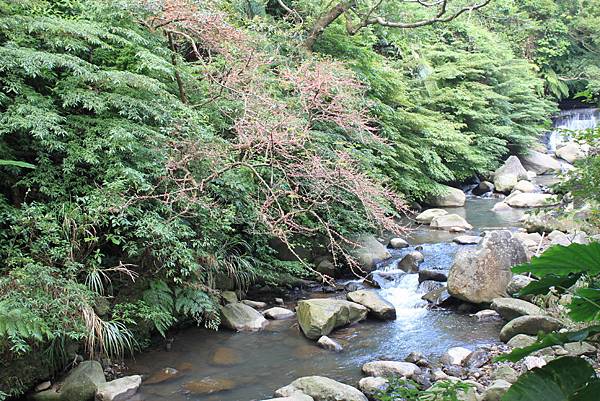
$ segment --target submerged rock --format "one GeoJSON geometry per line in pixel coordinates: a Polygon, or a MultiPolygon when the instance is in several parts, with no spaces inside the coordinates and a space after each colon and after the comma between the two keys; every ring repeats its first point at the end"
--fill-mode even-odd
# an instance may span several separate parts
{"type": "Polygon", "coordinates": [[[232,366],[241,363],[242,359],[239,352],[231,348],[225,347],[218,347],[213,353],[211,360],[212,364],[220,366],[232,366]]]}
{"type": "Polygon", "coordinates": [[[338,342],[332,339],[327,336],[321,336],[318,340],[317,342],[319,346],[325,349],[336,352],[340,352],[344,349],[343,348],[338,342]]]}
{"type": "Polygon", "coordinates": [[[430,226],[437,229],[449,231],[454,231],[469,230],[473,228],[464,218],[456,214],[447,214],[449,215],[438,216],[432,220],[430,226]],[[458,228],[460,230],[454,230],[458,228]]]}
{"type": "Polygon", "coordinates": [[[462,300],[474,303],[490,302],[495,298],[506,296],[506,289],[512,277],[511,267],[528,261],[527,253],[521,242],[513,238],[509,231],[494,231],[485,236],[479,246],[475,249],[469,249],[461,248],[456,256],[448,276],[448,290],[451,295],[462,300]]]}
{"type": "Polygon", "coordinates": [[[446,215],[449,213],[445,210],[441,209],[428,209],[419,214],[416,218],[416,221],[423,224],[430,224],[433,219],[441,216],[446,215]]]}
{"type": "Polygon", "coordinates": [[[311,339],[317,339],[322,336],[331,333],[335,328],[357,322],[365,319],[368,311],[366,307],[350,301],[331,299],[314,299],[299,301],[297,308],[297,315],[299,324],[305,336],[311,339]]]}
{"type": "Polygon", "coordinates": [[[310,396],[315,401],[368,401],[366,396],[355,388],[328,378],[320,376],[310,376],[297,379],[290,384],[275,391],[275,396],[284,397],[310,396]]]}
{"type": "Polygon", "coordinates": [[[533,315],[544,315],[545,313],[541,308],[529,302],[520,299],[508,298],[495,298],[491,304],[491,308],[499,313],[504,320],[510,321],[520,316],[533,315]]]}
{"type": "Polygon", "coordinates": [[[241,303],[232,303],[221,307],[221,322],[224,327],[238,331],[259,331],[264,329],[268,323],[261,313],[249,306],[241,303]]]}
{"type": "Polygon", "coordinates": [[[547,316],[520,316],[507,323],[502,329],[500,333],[500,338],[502,342],[507,342],[515,336],[519,334],[537,335],[537,333],[541,331],[545,333],[556,331],[564,327],[564,324],[558,319],[547,316]]]}
{"type": "Polygon", "coordinates": [[[144,384],[156,384],[165,382],[179,377],[180,373],[177,369],[168,367],[152,374],[149,378],[144,381],[144,384]]]}
{"type": "Polygon", "coordinates": [[[396,310],[393,304],[387,301],[376,292],[371,290],[359,290],[347,294],[347,298],[348,300],[365,306],[369,311],[369,315],[380,320],[392,320],[396,319],[396,310]]]}
{"type": "Polygon", "coordinates": [[[196,394],[200,395],[211,394],[223,391],[230,390],[236,387],[235,381],[229,379],[223,378],[214,378],[206,377],[206,378],[195,380],[185,383],[183,387],[186,392],[192,394],[196,394]]]}
{"type": "Polygon", "coordinates": [[[447,186],[442,186],[444,187],[441,194],[436,196],[433,196],[428,199],[428,203],[432,206],[437,207],[460,207],[464,206],[466,200],[466,196],[464,192],[460,189],[455,188],[447,186]]]}

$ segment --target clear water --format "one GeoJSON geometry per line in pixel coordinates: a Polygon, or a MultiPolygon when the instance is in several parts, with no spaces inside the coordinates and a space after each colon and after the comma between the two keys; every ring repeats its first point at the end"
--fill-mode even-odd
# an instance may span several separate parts
{"type": "Polygon", "coordinates": [[[593,108],[583,108],[581,109],[576,109],[564,110],[554,119],[553,126],[553,131],[550,132],[547,137],[547,146],[550,151],[555,151],[559,144],[569,141],[572,137],[573,132],[575,132],[590,129],[597,127],[600,121],[600,110],[593,108]]]}
{"type": "MultiPolygon", "coordinates": [[[[265,331],[257,333],[235,333],[228,331],[215,332],[199,328],[185,330],[175,337],[171,350],[158,349],[145,352],[129,363],[131,373],[151,375],[167,367],[179,369],[180,373],[175,379],[156,384],[142,384],[138,400],[153,401],[245,401],[271,398],[274,390],[288,384],[297,378],[309,375],[323,375],[355,386],[362,376],[360,369],[365,362],[378,359],[401,360],[413,350],[429,356],[438,356],[450,347],[457,346],[473,347],[496,342],[501,325],[494,322],[475,322],[473,317],[446,311],[426,309],[426,301],[421,300],[422,293],[418,288],[418,276],[414,274],[397,275],[393,281],[382,280],[380,293],[397,308],[397,320],[385,322],[368,320],[336,331],[329,336],[343,344],[344,351],[337,354],[321,349],[302,335],[294,320],[271,322],[265,331]],[[193,394],[186,391],[186,384],[207,378],[232,380],[234,388],[209,395],[193,394]],[[212,361],[215,351],[224,348],[233,354],[237,362],[228,366],[219,366],[212,361]]],[[[413,231],[409,239],[414,245],[410,248],[394,252],[394,260],[398,259],[421,244],[425,260],[420,268],[447,270],[460,246],[449,241],[457,235],[423,228],[413,231]]],[[[450,210],[466,217],[476,228],[474,234],[486,228],[513,227],[520,218],[518,214],[499,214],[489,211],[497,199],[469,199],[465,207],[450,210]]],[[[395,265],[395,261],[379,268],[385,270],[394,269],[395,265]]]]}

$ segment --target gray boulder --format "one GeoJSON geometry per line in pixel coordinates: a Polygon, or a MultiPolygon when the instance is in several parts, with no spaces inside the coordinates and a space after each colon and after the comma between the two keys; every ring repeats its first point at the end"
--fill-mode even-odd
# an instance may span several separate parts
{"type": "Polygon", "coordinates": [[[500,401],[502,397],[511,387],[511,383],[502,379],[498,379],[493,382],[484,392],[482,401],[500,401]]]}
{"type": "Polygon", "coordinates": [[[264,311],[263,313],[266,318],[274,320],[281,320],[293,318],[296,314],[294,312],[286,308],[278,307],[273,307],[264,311]]]}
{"type": "Polygon", "coordinates": [[[336,341],[327,336],[322,336],[318,339],[317,343],[320,347],[328,350],[336,352],[340,352],[343,351],[343,347],[336,341]]]}
{"type": "Polygon", "coordinates": [[[405,240],[401,238],[391,238],[389,242],[389,247],[395,249],[400,249],[404,248],[409,247],[409,243],[405,240]]]}
{"type": "Polygon", "coordinates": [[[519,334],[536,335],[541,331],[545,333],[548,333],[559,330],[564,327],[564,324],[558,319],[547,316],[524,316],[518,317],[508,322],[502,329],[500,333],[500,340],[506,343],[515,336],[519,334]]]}
{"type": "Polygon", "coordinates": [[[420,270],[418,274],[419,274],[419,283],[423,283],[423,282],[427,281],[446,282],[448,278],[447,274],[445,271],[437,270],[420,270]]]}
{"type": "Polygon", "coordinates": [[[560,204],[560,199],[556,195],[539,193],[518,193],[505,199],[505,201],[509,206],[519,208],[533,208],[554,206],[560,204]]]}
{"type": "Polygon", "coordinates": [[[532,282],[537,280],[523,275],[514,275],[511,279],[510,283],[508,284],[507,291],[508,295],[514,295],[520,291],[532,282]]]}
{"type": "Polygon", "coordinates": [[[416,364],[408,362],[390,361],[372,361],[374,362],[369,362],[363,365],[362,370],[366,375],[376,377],[384,377],[395,376],[407,378],[411,378],[421,373],[421,369],[416,364]]]}
{"type": "Polygon", "coordinates": [[[474,303],[483,303],[490,302],[495,298],[506,296],[507,287],[512,277],[511,267],[528,261],[527,253],[521,242],[513,238],[509,231],[495,231],[487,234],[476,249],[459,249],[448,276],[448,290],[451,295],[462,300],[474,303]]]}
{"type": "Polygon", "coordinates": [[[386,390],[389,384],[387,379],[380,377],[366,377],[359,380],[359,388],[363,393],[369,397],[372,397],[378,393],[378,392],[386,390]]]}
{"type": "Polygon", "coordinates": [[[312,299],[299,301],[296,311],[298,320],[300,327],[307,338],[312,339],[317,339],[322,336],[331,333],[335,328],[354,323],[365,319],[368,311],[366,307],[350,301],[331,299],[312,299]]]}
{"type": "Polygon", "coordinates": [[[487,181],[481,181],[472,191],[472,193],[477,196],[481,196],[487,193],[493,192],[495,187],[494,186],[491,182],[487,181]]]}
{"type": "Polygon", "coordinates": [[[460,189],[455,188],[444,185],[440,195],[429,197],[428,202],[431,206],[438,207],[460,207],[464,206],[466,200],[466,196],[464,192],[460,189]]]}
{"type": "Polygon", "coordinates": [[[88,401],[93,399],[99,386],[105,384],[106,382],[102,367],[98,361],[84,361],[68,373],[58,391],[54,388],[36,393],[31,397],[35,400],[40,401],[54,400],[65,401],[88,401]]]}
{"type": "Polygon", "coordinates": [[[238,331],[259,331],[263,329],[267,326],[268,322],[263,316],[262,314],[251,307],[242,303],[231,303],[221,307],[221,324],[227,328],[238,331]]]}
{"type": "Polygon", "coordinates": [[[561,164],[558,160],[551,156],[534,150],[530,150],[529,154],[522,157],[523,166],[528,170],[530,170],[538,174],[543,174],[561,171],[561,164]]]}
{"type": "Polygon", "coordinates": [[[391,255],[384,245],[379,242],[375,237],[369,235],[360,237],[356,242],[359,246],[352,250],[351,251],[352,256],[356,258],[362,269],[367,272],[373,271],[378,263],[391,257],[391,255]]]}
{"type": "Polygon", "coordinates": [[[426,210],[421,213],[415,218],[417,222],[424,224],[430,224],[433,219],[440,216],[446,215],[449,213],[445,210],[441,209],[429,209],[427,210],[426,210]]]}
{"type": "Polygon", "coordinates": [[[535,185],[529,181],[525,180],[521,180],[514,186],[514,190],[516,190],[520,191],[524,193],[528,193],[535,192],[537,189],[535,185]]]}
{"type": "Polygon", "coordinates": [[[572,164],[576,161],[584,159],[586,157],[586,153],[582,147],[582,146],[574,142],[570,142],[565,145],[559,148],[555,152],[556,156],[572,164]]]}
{"type": "Polygon", "coordinates": [[[518,334],[513,337],[507,342],[507,345],[514,348],[523,348],[531,345],[536,342],[536,337],[524,334],[518,334]]]}
{"type": "Polygon", "coordinates": [[[328,378],[320,376],[310,376],[297,379],[290,384],[275,391],[275,396],[282,397],[310,396],[315,401],[368,401],[366,396],[355,388],[328,378]]]}
{"type": "Polygon", "coordinates": [[[414,273],[418,272],[420,263],[423,262],[424,258],[423,254],[418,251],[411,251],[401,259],[398,263],[397,267],[401,270],[408,273],[414,273]]]}
{"type": "Polygon", "coordinates": [[[473,228],[464,218],[456,214],[449,214],[445,215],[439,216],[433,219],[430,224],[431,227],[442,230],[451,231],[458,229],[460,231],[469,230],[473,228]]]}
{"type": "Polygon", "coordinates": [[[514,156],[510,156],[505,162],[494,174],[494,185],[497,192],[509,193],[512,190],[519,180],[524,180],[528,179],[527,172],[518,157],[514,156]]]}
{"type": "Polygon", "coordinates": [[[520,299],[508,298],[495,298],[491,304],[491,308],[499,313],[504,320],[510,321],[520,316],[537,315],[544,315],[545,313],[541,308],[529,302],[520,299]]]}
{"type": "Polygon", "coordinates": [[[96,392],[96,401],[125,401],[131,398],[136,393],[142,382],[142,377],[138,375],[127,376],[105,383],[99,385],[96,392]]]}
{"type": "Polygon", "coordinates": [[[461,245],[475,245],[480,243],[482,239],[482,237],[478,236],[465,235],[461,235],[454,238],[453,241],[454,242],[461,245]]]}
{"type": "Polygon", "coordinates": [[[358,290],[347,294],[347,298],[349,301],[357,303],[366,307],[369,311],[369,315],[380,320],[392,320],[396,319],[396,311],[395,307],[376,292],[372,290],[358,290]]]}

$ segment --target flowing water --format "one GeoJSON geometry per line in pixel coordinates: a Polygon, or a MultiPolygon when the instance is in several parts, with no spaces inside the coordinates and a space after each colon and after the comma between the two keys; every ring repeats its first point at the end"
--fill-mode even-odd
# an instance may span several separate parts
{"type": "MultiPolygon", "coordinates": [[[[228,331],[215,332],[199,328],[186,330],[176,335],[170,351],[158,349],[144,353],[129,364],[131,372],[151,375],[167,367],[175,368],[181,371],[176,378],[160,383],[142,385],[139,399],[149,401],[246,401],[270,398],[274,390],[288,384],[297,378],[309,375],[323,375],[353,385],[362,377],[360,369],[364,363],[377,359],[401,360],[413,350],[429,356],[438,356],[450,347],[461,346],[472,348],[497,341],[500,324],[495,322],[476,322],[474,317],[449,311],[428,309],[421,297],[424,291],[418,289],[418,274],[401,274],[390,280],[381,280],[380,293],[397,308],[397,320],[385,322],[368,320],[336,331],[329,336],[343,344],[344,352],[338,353],[322,350],[301,334],[295,321],[272,321],[265,331],[257,333],[235,333],[228,331]],[[208,395],[202,395],[192,392],[194,384],[206,379],[225,380],[232,389],[208,395]],[[226,356],[224,360],[218,360],[219,353],[226,356]]],[[[420,268],[448,270],[459,247],[450,240],[457,235],[418,227],[407,237],[414,247],[393,252],[394,260],[379,268],[383,270],[394,269],[396,261],[420,244],[425,260],[420,268]]],[[[484,229],[516,226],[522,212],[503,214],[492,213],[490,209],[497,199],[468,199],[466,207],[448,210],[465,216],[475,227],[474,234],[484,229]]]]}
{"type": "Polygon", "coordinates": [[[562,110],[554,120],[553,129],[547,136],[547,146],[550,151],[555,151],[557,147],[562,143],[567,142],[571,139],[573,132],[595,128],[600,121],[600,110],[593,108],[574,108],[576,109],[562,110]]]}

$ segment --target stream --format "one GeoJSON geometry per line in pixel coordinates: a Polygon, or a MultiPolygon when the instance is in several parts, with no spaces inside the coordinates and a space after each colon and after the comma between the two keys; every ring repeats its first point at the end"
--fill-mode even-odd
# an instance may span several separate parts
{"type": "MultiPolygon", "coordinates": [[[[139,391],[140,400],[151,401],[246,401],[270,398],[275,390],[302,376],[321,375],[355,386],[362,376],[360,369],[365,362],[378,359],[401,360],[413,350],[431,357],[439,356],[450,347],[461,346],[472,349],[485,344],[497,343],[501,322],[477,322],[471,315],[442,310],[430,310],[421,298],[424,292],[418,290],[418,274],[404,274],[391,281],[382,280],[380,293],[397,308],[397,320],[385,322],[368,320],[355,325],[334,331],[330,336],[342,344],[344,352],[334,353],[320,348],[301,334],[295,320],[271,321],[265,331],[256,333],[236,333],[224,330],[216,332],[201,328],[187,329],[176,335],[170,351],[156,349],[143,353],[128,365],[132,373],[150,375],[167,367],[175,368],[181,373],[173,379],[155,384],[144,384],[139,391]],[[216,380],[227,379],[233,382],[235,388],[210,395],[199,395],[185,390],[194,382],[208,377],[216,380]]],[[[433,269],[448,270],[460,245],[451,242],[458,234],[435,230],[425,227],[414,227],[406,238],[412,246],[401,250],[392,250],[393,259],[379,268],[383,270],[391,269],[403,255],[420,245],[425,258],[420,269],[433,269]]],[[[469,197],[464,208],[451,208],[452,213],[463,215],[474,227],[474,235],[486,229],[513,228],[517,226],[523,212],[518,210],[506,213],[496,213],[489,210],[499,199],[469,197]]],[[[285,306],[293,310],[293,303],[285,306]]]]}

